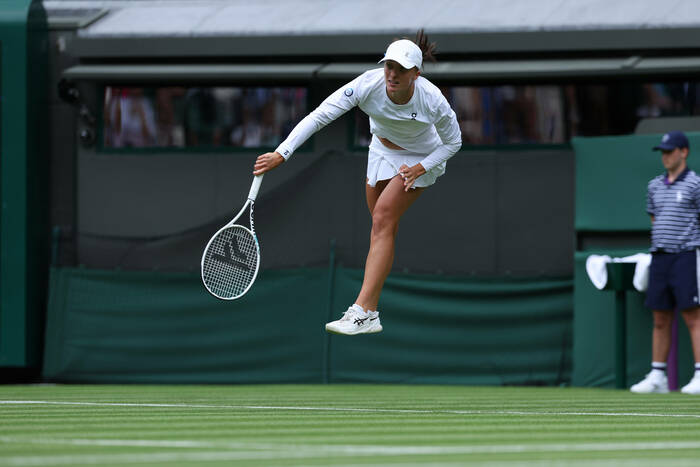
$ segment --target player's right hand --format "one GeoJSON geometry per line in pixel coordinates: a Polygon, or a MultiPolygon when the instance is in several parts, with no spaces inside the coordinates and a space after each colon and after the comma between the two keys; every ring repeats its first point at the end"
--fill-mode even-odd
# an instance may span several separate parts
{"type": "Polygon", "coordinates": [[[260,175],[275,168],[285,162],[285,160],[282,155],[276,152],[270,152],[258,156],[254,166],[254,175],[260,175]]]}

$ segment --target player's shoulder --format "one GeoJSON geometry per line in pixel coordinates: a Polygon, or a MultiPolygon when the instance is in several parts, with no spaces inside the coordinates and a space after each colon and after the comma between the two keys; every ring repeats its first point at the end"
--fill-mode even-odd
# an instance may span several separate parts
{"type": "Polygon", "coordinates": [[[423,90],[426,94],[435,98],[439,98],[444,97],[442,93],[438,87],[425,77],[420,75],[415,82],[419,89],[423,90]]]}
{"type": "Polygon", "coordinates": [[[383,69],[379,68],[380,69],[372,69],[364,72],[355,79],[356,90],[360,95],[364,95],[381,86],[384,82],[383,69]]]}
{"type": "Polygon", "coordinates": [[[356,104],[365,100],[376,90],[378,81],[376,70],[369,70],[357,76],[343,87],[338,90],[338,93],[342,91],[341,98],[344,94],[344,98],[353,100],[356,104]]]}
{"type": "Polygon", "coordinates": [[[419,90],[419,92],[422,96],[422,100],[433,112],[443,111],[450,106],[445,97],[439,87],[438,87],[423,76],[419,76],[416,81],[416,85],[419,90]]]}
{"type": "Polygon", "coordinates": [[[384,73],[383,68],[378,68],[374,69],[371,69],[364,72],[357,78],[362,83],[370,85],[378,83],[382,83],[384,80],[384,73]]]}

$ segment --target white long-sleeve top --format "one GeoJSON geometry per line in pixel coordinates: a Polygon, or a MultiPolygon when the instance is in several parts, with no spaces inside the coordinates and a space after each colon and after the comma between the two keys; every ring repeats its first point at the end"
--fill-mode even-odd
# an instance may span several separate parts
{"type": "Polygon", "coordinates": [[[427,155],[421,162],[426,172],[443,163],[461,148],[461,132],[454,112],[438,88],[429,81],[421,76],[416,79],[414,93],[409,102],[401,105],[392,102],[387,95],[383,68],[367,71],[333,93],[299,123],[275,150],[286,159],[313,134],[351,109],[357,106],[369,116],[371,134],[384,138],[409,151],[427,155]]]}

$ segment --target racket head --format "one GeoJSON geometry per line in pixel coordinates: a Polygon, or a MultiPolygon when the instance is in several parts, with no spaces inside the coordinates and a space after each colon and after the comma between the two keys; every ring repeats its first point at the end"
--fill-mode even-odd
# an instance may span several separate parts
{"type": "Polygon", "coordinates": [[[260,262],[260,250],[257,238],[251,230],[244,226],[235,224],[226,226],[215,233],[208,243],[202,256],[201,265],[201,278],[206,289],[214,296],[223,300],[232,300],[242,297],[250,288],[256,279],[260,262]]]}

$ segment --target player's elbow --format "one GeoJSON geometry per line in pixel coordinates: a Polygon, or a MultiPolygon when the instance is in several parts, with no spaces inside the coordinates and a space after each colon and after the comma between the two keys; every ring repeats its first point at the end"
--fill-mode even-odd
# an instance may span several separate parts
{"type": "Polygon", "coordinates": [[[445,145],[448,150],[449,150],[450,154],[454,154],[460,150],[462,146],[462,142],[460,138],[459,140],[454,140],[446,144],[445,145]]]}

